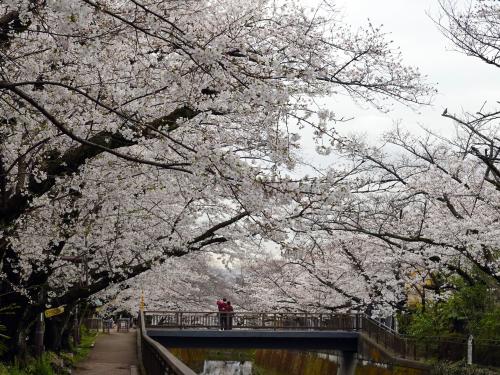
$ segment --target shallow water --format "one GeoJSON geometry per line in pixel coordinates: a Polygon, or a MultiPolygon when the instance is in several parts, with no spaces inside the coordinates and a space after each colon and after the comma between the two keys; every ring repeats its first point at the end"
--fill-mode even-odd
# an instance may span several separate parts
{"type": "Polygon", "coordinates": [[[245,361],[241,362],[237,361],[226,361],[204,360],[204,367],[201,373],[203,375],[253,375],[253,363],[250,361],[245,361]]]}
{"type": "MultiPolygon", "coordinates": [[[[333,352],[300,351],[275,349],[250,349],[246,350],[228,349],[205,349],[169,348],[169,350],[197,373],[201,375],[337,375],[339,357],[333,352]]],[[[360,360],[357,367],[356,375],[424,375],[424,371],[420,370],[360,360]]]]}

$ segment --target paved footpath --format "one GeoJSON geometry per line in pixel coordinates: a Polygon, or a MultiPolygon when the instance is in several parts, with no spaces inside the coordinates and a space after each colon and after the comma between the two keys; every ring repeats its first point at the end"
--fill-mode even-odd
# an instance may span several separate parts
{"type": "Polygon", "coordinates": [[[118,333],[114,330],[109,334],[101,333],[96,340],[95,345],[87,359],[77,365],[74,373],[77,375],[130,375],[135,373],[131,368],[135,369],[137,365],[136,340],[136,331],[131,329],[129,333],[118,333]]]}

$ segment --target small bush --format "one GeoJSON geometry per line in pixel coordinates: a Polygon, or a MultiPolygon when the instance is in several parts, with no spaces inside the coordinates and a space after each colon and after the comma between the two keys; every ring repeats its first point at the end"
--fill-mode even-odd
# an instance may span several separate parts
{"type": "Polygon", "coordinates": [[[462,362],[451,363],[447,362],[439,362],[434,365],[431,370],[430,374],[433,375],[498,375],[499,372],[485,368],[481,368],[473,365],[467,365],[466,363],[462,362]]]}
{"type": "Polygon", "coordinates": [[[75,348],[74,353],[72,360],[73,364],[80,362],[87,358],[89,354],[93,347],[96,338],[99,332],[91,331],[82,331],[81,342],[79,346],[75,348]]]}
{"type": "Polygon", "coordinates": [[[50,361],[47,355],[43,355],[42,357],[36,360],[33,366],[33,368],[32,373],[38,375],[54,375],[54,373],[52,369],[50,361]]]}
{"type": "Polygon", "coordinates": [[[7,374],[10,375],[24,375],[29,374],[29,372],[21,370],[18,364],[14,364],[13,366],[7,367],[7,374]]]}
{"type": "Polygon", "coordinates": [[[4,365],[0,363],[0,375],[9,375],[8,368],[4,365]]]}
{"type": "Polygon", "coordinates": [[[0,364],[0,375],[56,375],[53,370],[51,364],[51,360],[49,355],[45,354],[40,358],[31,360],[26,366],[20,367],[18,363],[14,363],[13,365],[8,365],[0,364]]]}

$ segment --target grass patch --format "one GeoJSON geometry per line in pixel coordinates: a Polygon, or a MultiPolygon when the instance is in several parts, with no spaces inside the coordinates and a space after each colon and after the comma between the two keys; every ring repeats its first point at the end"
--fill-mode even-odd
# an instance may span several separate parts
{"type": "Polygon", "coordinates": [[[26,366],[20,367],[17,363],[10,365],[0,364],[0,375],[56,375],[51,365],[53,356],[52,353],[44,353],[41,358],[29,360],[26,366]]]}
{"type": "Polygon", "coordinates": [[[0,375],[48,375],[71,374],[70,368],[87,358],[94,345],[98,332],[93,331],[89,331],[84,328],[82,328],[80,345],[74,348],[73,352],[63,352],[59,354],[48,352],[44,353],[41,358],[37,359],[33,358],[29,359],[26,365],[21,366],[17,363],[9,364],[0,363],[0,375]]]}
{"type": "Polygon", "coordinates": [[[75,348],[72,354],[70,362],[73,366],[78,363],[86,359],[90,353],[94,345],[96,338],[98,335],[98,331],[90,331],[82,327],[81,336],[81,341],[79,345],[75,348]]]}
{"type": "Polygon", "coordinates": [[[430,374],[433,375],[495,375],[500,373],[496,370],[486,368],[473,365],[466,365],[464,361],[454,363],[446,362],[442,361],[435,364],[432,368],[430,374]]]}

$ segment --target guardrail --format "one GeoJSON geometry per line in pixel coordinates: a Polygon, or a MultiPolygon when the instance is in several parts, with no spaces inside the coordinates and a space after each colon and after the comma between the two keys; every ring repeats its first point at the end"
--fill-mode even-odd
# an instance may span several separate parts
{"type": "Polygon", "coordinates": [[[103,324],[103,319],[101,318],[87,318],[86,320],[85,318],[83,323],[85,327],[89,330],[101,331],[103,324]]]}
{"type": "MultiPolygon", "coordinates": [[[[291,313],[281,312],[269,313],[239,312],[232,315],[233,319],[233,329],[271,329],[275,330],[298,329],[333,330],[342,330],[355,331],[361,328],[361,314],[325,314],[291,313]]],[[[146,328],[177,328],[181,329],[192,328],[219,329],[221,313],[217,312],[183,312],[161,311],[144,311],[146,328]]]]}
{"type": "MultiPolygon", "coordinates": [[[[393,357],[418,361],[431,358],[442,360],[458,361],[467,359],[467,343],[465,338],[455,338],[434,337],[418,338],[401,335],[379,322],[363,314],[333,314],[277,312],[267,313],[245,312],[238,312],[233,314],[233,329],[260,329],[283,330],[296,329],[357,331],[388,350],[393,357]]],[[[220,329],[220,322],[221,312],[202,312],[146,311],[144,314],[144,324],[146,328],[195,329],[220,329]]],[[[474,342],[473,351],[473,363],[489,366],[500,366],[500,341],[490,341],[480,340],[474,342]]]]}
{"type": "Polygon", "coordinates": [[[472,359],[472,363],[482,364],[488,366],[500,367],[500,341],[496,340],[477,340],[473,342],[472,359]]]}
{"type": "Polygon", "coordinates": [[[196,375],[196,373],[188,367],[164,347],[160,344],[148,336],[147,333],[145,323],[144,314],[141,310],[139,317],[139,329],[140,361],[141,361],[147,375],[196,375]]]}
{"type": "MultiPolygon", "coordinates": [[[[414,360],[433,359],[451,361],[467,361],[467,356],[468,346],[466,337],[441,337],[439,336],[418,338],[399,334],[378,322],[368,317],[363,315],[361,332],[377,343],[393,352],[397,356],[401,358],[414,360]]],[[[472,363],[487,366],[500,367],[500,341],[496,340],[474,340],[472,346],[472,363]]]]}

